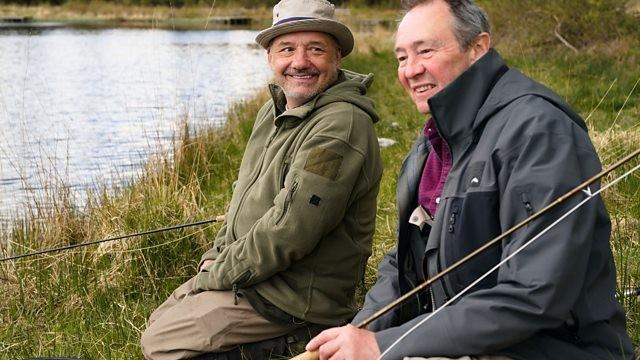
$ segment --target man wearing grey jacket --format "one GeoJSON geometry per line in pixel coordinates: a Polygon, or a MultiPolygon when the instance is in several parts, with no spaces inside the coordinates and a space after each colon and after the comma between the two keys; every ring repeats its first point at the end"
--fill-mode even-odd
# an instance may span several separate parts
{"type": "MultiPolygon", "coordinates": [[[[378,120],[372,101],[365,95],[373,77],[339,69],[341,58],[349,54],[353,47],[353,36],[348,28],[334,19],[334,6],[326,0],[283,0],[273,8],[273,26],[259,33],[256,40],[266,51],[277,84],[269,86],[271,98],[259,111],[245,151],[224,223],[211,248],[201,258],[198,274],[180,287],[152,314],[141,341],[144,355],[150,359],[178,359],[195,357],[207,353],[227,353],[241,345],[281,337],[302,326],[316,325],[326,327],[346,324],[356,313],[355,291],[362,278],[369,255],[375,223],[376,201],[382,170],[378,142],[372,125],[378,120]]],[[[241,358],[240,351],[225,355],[207,355],[207,359],[241,358]]],[[[261,352],[252,358],[266,358],[261,352]]]]}
{"type": "MultiPolygon", "coordinates": [[[[381,261],[377,283],[368,291],[364,305],[352,323],[357,324],[420,283],[432,277],[600,171],[600,164],[583,120],[555,93],[505,65],[499,54],[492,49],[487,16],[472,0],[405,0],[407,12],[399,25],[395,45],[399,80],[421,113],[430,115],[423,130],[404,163],[397,183],[398,245],[381,261]]],[[[634,359],[633,349],[625,328],[624,313],[615,298],[616,274],[609,244],[610,222],[601,197],[594,198],[475,285],[474,281],[538,234],[587,195],[581,193],[441,279],[407,303],[361,329],[349,325],[324,331],[309,343],[306,350],[319,351],[320,359],[400,359],[414,356],[431,359],[634,359]],[[471,286],[457,301],[442,309],[444,303],[471,286]],[[419,324],[437,310],[429,320],[419,324]]]]}

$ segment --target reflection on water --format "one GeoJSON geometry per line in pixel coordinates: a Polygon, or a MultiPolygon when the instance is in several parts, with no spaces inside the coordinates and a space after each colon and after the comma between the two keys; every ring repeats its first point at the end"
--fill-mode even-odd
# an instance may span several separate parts
{"type": "Polygon", "coordinates": [[[42,184],[60,179],[75,189],[84,189],[96,183],[104,184],[129,179],[138,171],[141,163],[154,151],[167,146],[181,120],[187,115],[190,123],[198,125],[221,122],[229,103],[246,97],[265,85],[270,75],[263,50],[254,45],[255,32],[242,30],[226,31],[187,32],[119,29],[98,31],[57,30],[40,32],[36,35],[14,32],[0,32],[0,174],[0,216],[11,212],[28,198],[30,192],[43,190],[42,184]]]}

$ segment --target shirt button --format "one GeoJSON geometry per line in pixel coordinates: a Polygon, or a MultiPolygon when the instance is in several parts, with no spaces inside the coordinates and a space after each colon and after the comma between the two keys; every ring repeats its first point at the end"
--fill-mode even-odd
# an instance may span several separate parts
{"type": "Polygon", "coordinates": [[[435,200],[436,204],[439,204],[440,200],[440,197],[437,197],[435,200]]]}

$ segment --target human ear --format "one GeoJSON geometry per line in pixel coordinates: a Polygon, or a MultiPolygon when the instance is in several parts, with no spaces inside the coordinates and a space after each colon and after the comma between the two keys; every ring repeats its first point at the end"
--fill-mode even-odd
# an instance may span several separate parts
{"type": "Polygon", "coordinates": [[[272,64],[272,58],[271,47],[267,48],[266,53],[267,60],[270,66],[273,67],[272,64]]]}
{"type": "Polygon", "coordinates": [[[473,63],[483,56],[487,53],[491,46],[491,36],[487,32],[483,32],[478,35],[473,43],[470,48],[470,52],[469,52],[471,63],[473,63]]]}

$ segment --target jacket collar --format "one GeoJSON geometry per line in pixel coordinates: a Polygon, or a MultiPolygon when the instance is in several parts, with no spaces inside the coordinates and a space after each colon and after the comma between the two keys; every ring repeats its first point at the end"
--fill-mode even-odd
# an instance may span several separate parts
{"type": "Polygon", "coordinates": [[[447,142],[453,150],[457,145],[473,135],[477,127],[482,124],[483,119],[477,117],[478,112],[495,84],[508,69],[501,57],[494,49],[490,49],[487,54],[480,58],[458,77],[437,94],[428,100],[431,113],[440,134],[447,142]]]}
{"type": "Polygon", "coordinates": [[[326,89],[304,104],[292,109],[286,109],[286,98],[282,89],[277,85],[273,84],[269,84],[269,89],[274,105],[273,109],[274,123],[278,128],[284,121],[292,121],[294,122],[303,120],[307,117],[309,113],[315,110],[318,99],[329,89],[337,84],[347,80],[346,76],[342,70],[339,70],[338,76],[335,82],[326,89]]]}

